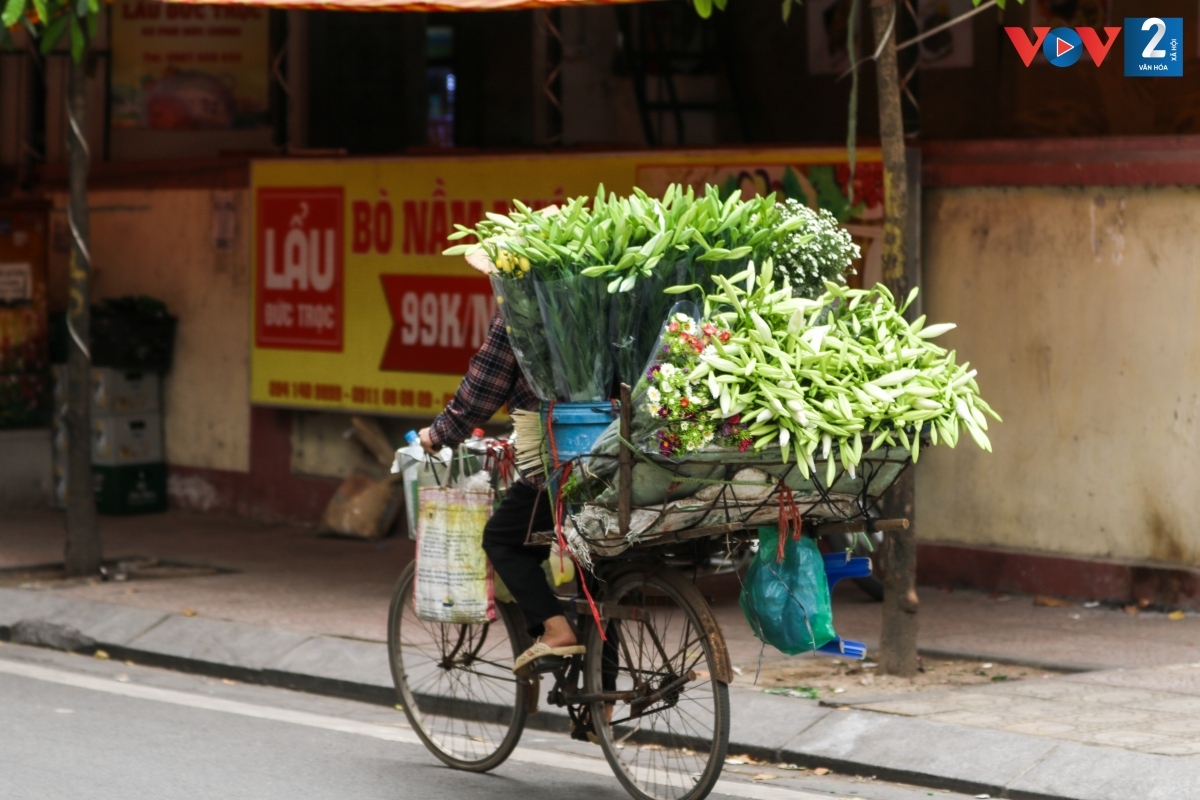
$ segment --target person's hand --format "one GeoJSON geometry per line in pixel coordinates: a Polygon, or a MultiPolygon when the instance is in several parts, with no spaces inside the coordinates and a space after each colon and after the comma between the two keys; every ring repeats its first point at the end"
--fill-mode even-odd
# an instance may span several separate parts
{"type": "Polygon", "coordinates": [[[419,431],[419,438],[421,446],[427,453],[432,454],[436,452],[431,439],[431,429],[427,427],[419,431]]]}

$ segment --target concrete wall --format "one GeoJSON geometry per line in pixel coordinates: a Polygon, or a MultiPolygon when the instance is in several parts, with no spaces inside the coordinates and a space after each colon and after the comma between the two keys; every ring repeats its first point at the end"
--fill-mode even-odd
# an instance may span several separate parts
{"type": "Polygon", "coordinates": [[[1006,420],[992,427],[993,455],[982,453],[966,440],[954,451],[939,447],[921,456],[917,480],[918,529],[923,540],[1028,549],[1080,556],[1195,564],[1200,558],[1200,507],[1193,492],[1200,483],[1200,274],[1197,270],[1196,232],[1200,227],[1200,190],[1177,188],[1033,188],[1011,189],[927,189],[924,207],[925,307],[932,321],[957,321],[961,327],[942,339],[979,369],[982,394],[1006,420]]]}
{"type": "MultiPolygon", "coordinates": [[[[173,368],[164,385],[166,459],[173,465],[241,472],[249,471],[250,424],[248,359],[249,355],[250,243],[249,191],[219,192],[208,190],[156,190],[152,191],[97,191],[90,194],[92,251],[94,264],[93,299],[142,294],[162,299],[179,319],[173,368]],[[233,247],[221,251],[214,246],[214,200],[232,196],[237,208],[237,224],[233,247]]],[[[65,253],[57,251],[52,271],[65,276],[65,253]]],[[[55,215],[65,219],[64,198],[57,197],[55,215]]]]}

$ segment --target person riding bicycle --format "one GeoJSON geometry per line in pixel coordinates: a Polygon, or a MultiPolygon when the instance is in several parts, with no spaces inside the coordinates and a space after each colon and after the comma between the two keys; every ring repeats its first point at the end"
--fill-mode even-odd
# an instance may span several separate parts
{"type": "MultiPolygon", "coordinates": [[[[542,564],[549,556],[550,546],[526,546],[527,532],[550,530],[554,525],[549,494],[542,486],[524,478],[514,483],[485,526],[483,536],[483,549],[520,608],[536,643],[517,658],[512,671],[517,672],[539,659],[549,656],[566,656],[584,652],[547,580],[542,564]]],[[[510,343],[503,316],[497,312],[491,323],[486,340],[470,361],[468,370],[453,399],[428,427],[419,432],[421,446],[431,454],[445,447],[454,448],[504,405],[510,410],[537,410],[539,402],[522,373],[510,343]]]]}

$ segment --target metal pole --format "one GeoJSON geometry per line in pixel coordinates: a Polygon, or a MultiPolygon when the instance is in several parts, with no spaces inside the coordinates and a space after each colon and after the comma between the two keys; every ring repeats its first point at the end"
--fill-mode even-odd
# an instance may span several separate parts
{"type": "Polygon", "coordinates": [[[86,184],[89,160],[89,151],[84,131],[86,108],[86,77],[84,65],[70,58],[66,104],[69,181],[68,219],[71,237],[69,269],[69,305],[67,321],[70,342],[67,375],[67,405],[65,419],[68,441],[68,474],[67,479],[65,569],[69,576],[96,575],[101,567],[101,545],[96,519],[91,459],[90,379],[91,363],[89,348],[89,278],[91,265],[86,184]]]}

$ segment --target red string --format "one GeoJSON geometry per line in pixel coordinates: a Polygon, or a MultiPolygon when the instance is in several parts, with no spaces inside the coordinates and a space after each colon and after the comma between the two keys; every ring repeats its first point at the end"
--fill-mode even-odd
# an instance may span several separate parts
{"type": "Polygon", "coordinates": [[[777,564],[784,560],[785,543],[788,537],[798,540],[802,533],[802,519],[792,491],[786,484],[781,483],[779,496],[777,564]]]}
{"type": "Polygon", "coordinates": [[[560,571],[562,567],[562,559],[564,552],[569,552],[576,569],[577,578],[587,601],[602,641],[607,641],[606,635],[600,614],[588,587],[582,568],[573,551],[568,548],[563,531],[563,523],[565,508],[562,497],[563,489],[572,470],[573,462],[568,462],[565,466],[561,475],[556,495],[555,512],[555,528],[560,554],[560,571]]]}
{"type": "Polygon", "coordinates": [[[549,401],[546,421],[547,431],[547,436],[550,443],[553,467],[559,467],[557,450],[552,428],[554,417],[555,400],[549,401]]]}

